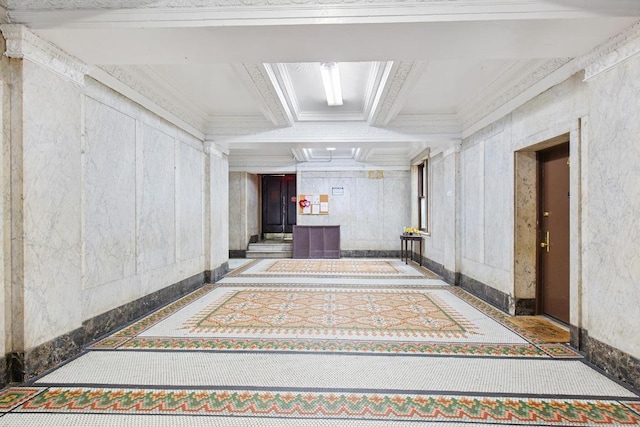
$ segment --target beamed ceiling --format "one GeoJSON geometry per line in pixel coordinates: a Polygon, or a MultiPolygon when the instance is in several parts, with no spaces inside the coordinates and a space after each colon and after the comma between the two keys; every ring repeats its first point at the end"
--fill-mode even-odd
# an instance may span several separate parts
{"type": "Polygon", "coordinates": [[[639,36],[640,0],[315,0],[3,0],[8,23],[22,24],[86,64],[90,76],[124,93],[199,138],[210,140],[229,154],[231,169],[257,172],[291,171],[316,164],[326,168],[330,162],[368,166],[408,165],[414,157],[428,149],[439,150],[456,143],[568,77],[589,67],[594,60],[609,53],[622,41],[639,36]],[[326,104],[320,73],[320,62],[339,62],[345,104],[331,107],[326,104]],[[326,147],[337,148],[329,154],[326,147]]]}

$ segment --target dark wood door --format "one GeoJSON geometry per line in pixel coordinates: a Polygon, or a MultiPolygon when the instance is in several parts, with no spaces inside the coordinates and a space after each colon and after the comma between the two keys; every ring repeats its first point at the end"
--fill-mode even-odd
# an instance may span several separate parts
{"type": "Polygon", "coordinates": [[[262,223],[263,233],[292,233],[293,227],[296,223],[297,208],[296,197],[296,182],[295,175],[266,175],[262,177],[262,223]]]}
{"type": "Polygon", "coordinates": [[[539,265],[538,311],[569,324],[570,295],[569,282],[569,216],[570,180],[569,147],[568,143],[539,153],[540,175],[540,205],[539,222],[540,226],[539,265]]]}

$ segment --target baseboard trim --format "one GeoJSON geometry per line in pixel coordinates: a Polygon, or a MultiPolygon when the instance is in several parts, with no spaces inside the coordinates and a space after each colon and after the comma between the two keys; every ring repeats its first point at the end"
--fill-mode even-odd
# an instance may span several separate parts
{"type": "Polygon", "coordinates": [[[584,354],[586,360],[600,368],[608,374],[633,388],[636,392],[640,392],[640,359],[636,358],[629,354],[589,336],[588,330],[575,327],[570,327],[571,340],[571,344],[584,354]]]}
{"type": "Polygon", "coordinates": [[[343,258],[400,258],[400,251],[396,250],[341,250],[339,255],[343,258]]]}
{"type": "Polygon", "coordinates": [[[246,258],[246,255],[247,251],[245,250],[229,250],[229,257],[230,259],[235,258],[246,258]]]}
{"type": "Polygon", "coordinates": [[[4,386],[10,382],[21,383],[38,376],[79,354],[86,345],[103,336],[111,333],[171,302],[201,287],[206,283],[215,283],[228,272],[228,263],[226,262],[215,269],[205,271],[133,301],[94,317],[83,322],[82,327],[57,337],[50,341],[23,352],[15,352],[5,356],[3,373],[4,377],[0,376],[0,386],[4,386]]]}

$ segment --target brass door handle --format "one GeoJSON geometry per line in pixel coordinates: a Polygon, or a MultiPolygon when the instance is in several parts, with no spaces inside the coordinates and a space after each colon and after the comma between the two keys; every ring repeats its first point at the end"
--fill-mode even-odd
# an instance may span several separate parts
{"type": "Polygon", "coordinates": [[[545,241],[540,243],[540,247],[546,249],[546,252],[549,252],[550,250],[549,232],[548,230],[545,234],[545,241]]]}

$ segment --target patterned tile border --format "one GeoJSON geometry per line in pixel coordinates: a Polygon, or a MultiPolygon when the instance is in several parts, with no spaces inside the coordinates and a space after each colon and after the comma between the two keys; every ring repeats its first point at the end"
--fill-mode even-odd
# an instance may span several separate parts
{"type": "Polygon", "coordinates": [[[567,345],[563,344],[538,344],[537,347],[554,358],[582,358],[583,356],[571,348],[567,345]]]}
{"type": "Polygon", "coordinates": [[[420,279],[440,279],[440,276],[429,270],[423,267],[416,266],[409,264],[409,266],[416,270],[420,275],[369,274],[343,273],[338,272],[330,274],[297,272],[287,273],[245,273],[250,269],[256,266],[259,262],[264,261],[259,259],[251,262],[229,272],[225,277],[262,278],[282,278],[293,277],[320,278],[353,278],[366,280],[375,279],[413,280],[420,279]]]}
{"type": "Polygon", "coordinates": [[[195,350],[280,352],[284,351],[303,352],[367,353],[382,354],[446,355],[482,356],[487,357],[526,357],[549,358],[550,354],[531,344],[478,344],[378,341],[340,340],[267,339],[204,338],[156,338],[136,337],[117,344],[113,348],[133,350],[195,350]]]}
{"type": "Polygon", "coordinates": [[[8,412],[22,404],[37,394],[44,390],[40,388],[9,388],[11,389],[0,390],[0,412],[8,412]]]}
{"type": "Polygon", "coordinates": [[[479,397],[402,394],[343,393],[240,391],[138,390],[77,388],[51,388],[27,401],[13,412],[83,413],[156,414],[179,414],[287,418],[325,419],[330,418],[345,419],[355,417],[362,419],[392,421],[435,421],[482,422],[510,425],[538,423],[548,425],[640,425],[640,415],[630,409],[629,405],[612,400],[551,399],[479,397]]]}

